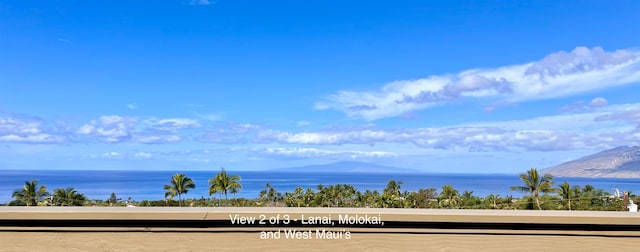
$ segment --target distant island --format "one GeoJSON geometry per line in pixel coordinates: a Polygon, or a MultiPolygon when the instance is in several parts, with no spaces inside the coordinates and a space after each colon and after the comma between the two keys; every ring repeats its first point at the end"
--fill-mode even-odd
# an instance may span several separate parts
{"type": "Polygon", "coordinates": [[[549,173],[555,176],[562,177],[576,177],[599,178],[640,178],[640,146],[621,146],[577,159],[572,161],[567,162],[551,167],[542,170],[543,173],[549,173]]]}
{"type": "Polygon", "coordinates": [[[327,172],[332,173],[336,172],[345,173],[359,173],[363,172],[372,173],[412,173],[419,172],[418,170],[403,168],[394,167],[370,163],[365,162],[346,161],[342,162],[338,162],[326,164],[314,165],[310,165],[297,167],[283,168],[272,169],[269,171],[280,172],[321,172],[325,173],[327,172]]]}

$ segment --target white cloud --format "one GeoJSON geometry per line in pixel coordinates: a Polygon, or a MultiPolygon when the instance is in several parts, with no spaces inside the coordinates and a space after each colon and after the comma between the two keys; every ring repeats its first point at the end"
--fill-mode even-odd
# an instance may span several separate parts
{"type": "Polygon", "coordinates": [[[311,123],[309,121],[301,120],[303,121],[299,121],[295,124],[300,127],[305,127],[310,125],[311,123]]]}
{"type": "Polygon", "coordinates": [[[526,120],[503,121],[479,123],[471,123],[432,128],[394,129],[377,129],[372,126],[361,128],[325,130],[321,131],[291,132],[264,130],[257,134],[256,141],[266,143],[273,142],[282,144],[323,145],[363,144],[372,145],[383,143],[409,143],[422,148],[479,151],[553,151],[598,149],[614,147],[627,144],[629,145],[640,144],[640,139],[633,136],[636,132],[640,133],[640,104],[627,104],[623,105],[609,105],[585,113],[538,117],[526,120]]]}
{"type": "Polygon", "coordinates": [[[162,119],[157,121],[153,127],[156,129],[161,130],[170,131],[174,131],[182,129],[198,128],[202,126],[196,121],[196,120],[184,118],[170,118],[166,119],[162,119]]]}
{"type": "Polygon", "coordinates": [[[134,153],[134,158],[139,159],[149,159],[153,157],[154,156],[150,153],[144,152],[139,152],[135,154],[134,153]]]}
{"type": "Polygon", "coordinates": [[[365,151],[343,150],[327,150],[315,148],[268,148],[264,150],[265,154],[273,156],[277,156],[293,158],[300,158],[323,157],[333,157],[364,158],[376,158],[397,157],[398,155],[394,153],[390,152],[382,151],[365,151]]]}
{"type": "MultiPolygon", "coordinates": [[[[100,157],[102,158],[111,159],[134,159],[138,160],[143,159],[151,159],[153,156],[153,154],[146,152],[125,153],[122,152],[110,151],[112,152],[107,152],[103,153],[100,157]]],[[[92,158],[96,158],[99,156],[93,155],[89,156],[92,158]]]]}
{"type": "Polygon", "coordinates": [[[134,110],[132,109],[137,109],[138,107],[139,106],[135,103],[131,103],[127,105],[128,108],[134,110]]]}
{"type": "Polygon", "coordinates": [[[116,152],[107,152],[102,155],[102,157],[107,158],[114,159],[118,158],[122,158],[124,155],[122,153],[116,152]]]}
{"type": "Polygon", "coordinates": [[[335,145],[353,143],[357,143],[359,144],[371,142],[384,142],[394,136],[392,132],[388,132],[383,130],[369,129],[364,130],[343,130],[329,131],[307,132],[293,133],[280,131],[268,130],[261,131],[257,136],[258,141],[273,141],[281,143],[296,144],[316,144],[321,145],[330,144],[335,145]]]}
{"type": "Polygon", "coordinates": [[[200,135],[195,138],[197,141],[215,143],[224,143],[228,144],[237,143],[242,143],[247,142],[254,138],[254,136],[257,132],[261,131],[261,127],[259,125],[251,124],[227,123],[219,123],[206,128],[204,133],[200,135]]]}
{"type": "Polygon", "coordinates": [[[196,121],[191,119],[181,118],[154,119],[142,120],[132,117],[124,117],[116,115],[102,116],[97,120],[94,120],[87,124],[83,125],[76,130],[76,135],[87,137],[92,137],[102,141],[110,143],[127,142],[143,143],[147,144],[174,143],[182,141],[184,138],[178,134],[180,130],[198,128],[202,126],[196,121]]]}
{"type": "Polygon", "coordinates": [[[190,3],[190,5],[210,5],[211,3],[211,1],[207,0],[192,0],[190,3]]]}
{"type": "Polygon", "coordinates": [[[91,136],[95,137],[103,141],[112,143],[125,141],[131,139],[132,132],[138,119],[129,117],[123,117],[115,115],[110,116],[101,116],[98,121],[93,121],[80,127],[76,133],[80,135],[91,136]]]}
{"type": "Polygon", "coordinates": [[[618,50],[614,52],[606,52],[600,47],[591,48],[578,47],[570,52],[559,52],[551,54],[540,61],[491,69],[472,69],[452,75],[431,76],[423,79],[392,82],[384,86],[378,91],[340,91],[315,104],[314,108],[321,110],[326,109],[335,109],[343,112],[350,116],[371,120],[402,115],[410,112],[435,106],[455,100],[484,97],[495,100],[493,104],[497,104],[562,97],[640,81],[640,60],[635,52],[624,50],[618,50]]]}
{"type": "Polygon", "coordinates": [[[132,142],[151,144],[174,143],[184,140],[181,136],[173,135],[167,135],[159,134],[155,135],[149,134],[137,134],[133,137],[132,142]]]}
{"type": "Polygon", "coordinates": [[[605,114],[596,118],[597,121],[609,121],[626,122],[635,123],[640,130],[640,106],[626,106],[626,109],[619,111],[615,111],[612,113],[605,114]]]}
{"type": "Polygon", "coordinates": [[[58,136],[56,136],[48,134],[39,134],[23,136],[19,135],[15,135],[11,134],[13,135],[1,135],[0,138],[0,142],[26,143],[60,143],[64,141],[64,139],[58,136]]]}
{"type": "Polygon", "coordinates": [[[25,143],[34,143],[38,144],[53,143],[62,143],[67,139],[62,135],[56,134],[56,129],[46,129],[43,124],[42,120],[14,114],[10,114],[0,113],[0,142],[25,143]]]}
{"type": "Polygon", "coordinates": [[[205,120],[210,121],[218,121],[222,120],[222,116],[221,115],[216,113],[212,113],[204,114],[196,113],[197,116],[205,120]]]}
{"type": "Polygon", "coordinates": [[[589,104],[590,107],[592,108],[596,108],[606,106],[608,102],[607,101],[606,99],[601,97],[596,97],[598,98],[594,98],[589,104]]]}
{"type": "Polygon", "coordinates": [[[593,99],[588,103],[583,102],[585,101],[578,101],[568,105],[566,105],[560,108],[559,111],[564,112],[569,112],[573,113],[584,112],[592,111],[595,109],[602,107],[607,106],[608,102],[605,98],[599,97],[597,97],[593,99]]]}

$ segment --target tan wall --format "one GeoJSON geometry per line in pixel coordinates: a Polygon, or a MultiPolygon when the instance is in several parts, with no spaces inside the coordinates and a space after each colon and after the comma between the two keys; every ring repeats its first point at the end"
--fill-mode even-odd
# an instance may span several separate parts
{"type": "MultiPolygon", "coordinates": [[[[500,251],[635,251],[640,244],[640,231],[540,230],[444,229],[405,228],[366,228],[350,227],[346,228],[284,227],[275,228],[263,227],[188,228],[100,227],[10,227],[6,225],[0,228],[0,251],[303,251],[500,251]],[[286,238],[284,232],[294,230],[301,231],[311,230],[309,239],[286,238]],[[321,239],[316,236],[316,230],[337,231],[335,239],[321,239]],[[268,239],[261,239],[261,231],[273,231],[268,239]],[[280,239],[273,236],[280,230],[280,239]],[[345,234],[347,230],[350,234],[348,239],[345,234]]],[[[640,225],[640,214],[623,212],[515,211],[384,209],[295,208],[78,208],[0,207],[0,221],[24,219],[36,220],[41,219],[75,219],[134,220],[138,219],[159,220],[177,219],[188,220],[229,220],[229,215],[256,216],[263,215],[267,217],[286,214],[293,218],[300,216],[322,216],[359,213],[380,216],[385,221],[461,222],[470,223],[511,223],[622,224],[640,225]]]]}

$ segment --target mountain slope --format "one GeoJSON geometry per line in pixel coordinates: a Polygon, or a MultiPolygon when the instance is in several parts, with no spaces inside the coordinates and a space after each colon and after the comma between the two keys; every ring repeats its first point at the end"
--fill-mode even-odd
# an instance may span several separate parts
{"type": "Polygon", "coordinates": [[[640,178],[640,147],[636,146],[630,147],[626,146],[622,146],[591,155],[575,160],[563,163],[559,165],[541,170],[545,173],[549,173],[555,176],[566,177],[580,177],[601,178],[605,177],[616,178],[640,178]]]}

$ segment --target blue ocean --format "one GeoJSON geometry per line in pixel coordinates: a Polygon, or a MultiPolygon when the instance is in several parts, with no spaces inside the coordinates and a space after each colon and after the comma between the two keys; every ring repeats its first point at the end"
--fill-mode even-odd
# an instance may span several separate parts
{"type": "MultiPolygon", "coordinates": [[[[305,188],[310,187],[315,189],[317,185],[348,184],[355,186],[359,190],[382,190],[390,179],[403,182],[401,190],[415,191],[421,188],[435,188],[439,189],[444,185],[449,184],[461,192],[472,191],[475,196],[485,196],[490,194],[509,195],[520,197],[520,193],[509,191],[509,187],[522,184],[517,174],[463,174],[421,173],[303,173],[287,172],[257,171],[227,171],[231,174],[240,175],[243,188],[237,196],[248,198],[257,198],[260,191],[264,189],[266,182],[270,184],[279,192],[289,192],[300,186],[305,188]]],[[[60,171],[9,170],[11,171],[0,171],[0,203],[6,203],[12,200],[11,195],[14,190],[21,188],[26,180],[38,180],[40,185],[44,185],[51,191],[56,188],[74,187],[78,191],[93,199],[107,200],[112,192],[116,194],[118,198],[126,199],[131,197],[134,201],[163,199],[164,193],[163,186],[168,183],[174,171],[72,171],[68,170],[60,171]]],[[[622,191],[640,192],[640,179],[600,178],[596,179],[582,178],[554,178],[555,183],[569,182],[572,186],[576,185],[581,186],[588,184],[611,193],[617,188],[622,191]]],[[[197,189],[189,191],[186,197],[191,198],[210,197],[208,193],[208,179],[215,176],[216,171],[182,171],[189,177],[193,179],[197,189]]]]}

